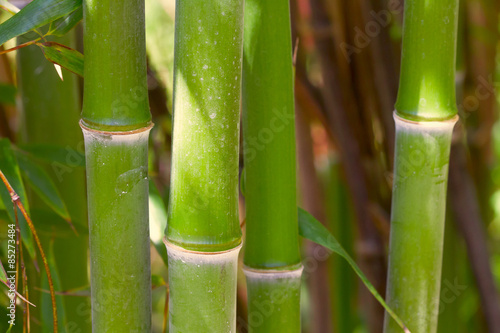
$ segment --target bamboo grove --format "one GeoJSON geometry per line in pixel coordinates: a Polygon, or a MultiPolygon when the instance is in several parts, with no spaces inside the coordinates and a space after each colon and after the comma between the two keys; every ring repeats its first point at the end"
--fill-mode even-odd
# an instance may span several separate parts
{"type": "Polygon", "coordinates": [[[500,125],[497,118],[500,69],[500,3],[495,0],[188,0],[28,0],[0,2],[0,282],[0,331],[15,333],[137,332],[228,333],[305,332],[436,333],[500,332],[500,125]]]}

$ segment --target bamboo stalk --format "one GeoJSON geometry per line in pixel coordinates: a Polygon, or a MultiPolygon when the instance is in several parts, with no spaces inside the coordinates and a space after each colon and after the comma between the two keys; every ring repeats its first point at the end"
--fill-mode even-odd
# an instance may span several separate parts
{"type": "MultiPolygon", "coordinates": [[[[78,130],[78,121],[80,108],[77,77],[70,73],[63,72],[64,81],[59,78],[52,63],[48,62],[41,51],[37,46],[31,46],[18,50],[17,55],[19,88],[21,95],[22,122],[21,137],[25,143],[49,144],[79,149],[83,139],[82,134],[78,130]]],[[[88,286],[88,238],[84,235],[75,235],[68,238],[58,238],[54,240],[54,251],[49,251],[49,256],[54,253],[61,283],[55,287],[64,290],[70,290],[88,286]]],[[[63,171],[54,169],[47,170],[55,176],[57,187],[64,199],[73,223],[83,225],[86,229],[87,223],[85,189],[85,178],[83,169],[75,168],[63,171]]],[[[89,316],[81,313],[89,304],[86,298],[70,297],[64,297],[67,329],[80,329],[87,332],[90,328],[89,316]]],[[[75,38],[74,31],[57,40],[66,45],[73,46],[75,38]]],[[[33,207],[45,207],[39,198],[34,197],[29,200],[33,207]]],[[[41,239],[45,246],[49,246],[49,240],[41,239]]],[[[32,291],[33,296],[38,296],[36,292],[32,291]]],[[[42,297],[50,297],[42,293],[42,297]]],[[[39,309],[32,311],[36,313],[39,309]]]]}
{"type": "Polygon", "coordinates": [[[84,0],[84,29],[85,66],[84,96],[81,126],[85,137],[91,266],[92,332],[151,332],[151,285],[148,210],[148,133],[152,126],[147,96],[144,7],[144,1],[84,0]]]}
{"type": "Polygon", "coordinates": [[[285,0],[268,1],[262,0],[247,0],[245,4],[245,27],[243,81],[243,121],[246,200],[246,244],[244,261],[247,280],[248,300],[249,310],[248,314],[249,332],[300,332],[300,282],[302,269],[298,243],[296,176],[292,51],[289,2],[285,0]]]}
{"type": "MultiPolygon", "coordinates": [[[[328,207],[327,215],[330,228],[348,253],[354,257],[354,235],[352,216],[352,209],[347,190],[341,175],[341,167],[337,157],[334,155],[329,158],[329,163],[323,177],[328,207]]],[[[331,285],[331,295],[332,313],[334,324],[334,332],[350,332],[355,331],[357,318],[355,309],[355,305],[357,292],[356,277],[354,273],[350,268],[348,263],[342,258],[332,255],[329,261],[331,285]]]]}
{"type": "MultiPolygon", "coordinates": [[[[452,130],[458,118],[455,97],[455,66],[458,16],[458,0],[431,2],[413,0],[405,2],[405,9],[401,77],[395,115],[396,135],[395,163],[392,208],[387,299],[389,304],[413,333],[436,333],[440,287],[449,156],[452,130]]],[[[385,333],[401,331],[395,322],[386,314],[384,329],[385,333]]]]}
{"type": "Polygon", "coordinates": [[[239,226],[238,203],[239,108],[240,104],[243,21],[243,0],[196,0],[187,2],[178,0],[176,4],[176,25],[174,67],[174,113],[171,187],[168,221],[165,242],[169,258],[169,283],[170,289],[169,312],[169,332],[236,332],[236,287],[237,259],[241,244],[241,231],[239,226]]]}

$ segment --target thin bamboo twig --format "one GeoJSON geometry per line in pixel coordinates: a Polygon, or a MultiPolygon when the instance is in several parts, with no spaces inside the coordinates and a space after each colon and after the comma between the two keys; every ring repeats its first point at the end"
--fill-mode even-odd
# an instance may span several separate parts
{"type": "Polygon", "coordinates": [[[0,55],[2,55],[10,52],[15,51],[28,46],[36,44],[38,41],[42,39],[43,38],[41,38],[21,44],[16,46],[9,49],[0,51],[0,55]]]}
{"type": "Polygon", "coordinates": [[[21,212],[25,218],[30,229],[33,235],[35,241],[40,252],[44,266],[47,276],[50,290],[52,306],[53,316],[54,333],[58,333],[57,309],[54,288],[51,273],[48,264],[47,259],[44,252],[39,238],[37,234],[34,226],[22,203],[18,194],[14,190],[5,176],[0,169],[0,178],[6,187],[11,197],[13,202],[21,212]]]}

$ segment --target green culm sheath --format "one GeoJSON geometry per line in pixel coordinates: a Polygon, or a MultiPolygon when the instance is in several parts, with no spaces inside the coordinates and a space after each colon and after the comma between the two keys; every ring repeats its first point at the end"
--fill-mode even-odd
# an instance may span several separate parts
{"type": "MultiPolygon", "coordinates": [[[[452,131],[456,119],[443,122],[423,122],[417,123],[406,121],[396,116],[396,161],[393,194],[393,204],[391,220],[390,256],[389,265],[388,288],[387,294],[389,306],[399,315],[412,333],[436,332],[438,307],[441,279],[442,249],[443,245],[449,155],[452,131]]],[[[386,315],[385,332],[400,332],[400,327],[386,315]]]]}
{"type": "MultiPolygon", "coordinates": [[[[387,296],[388,305],[399,315],[412,333],[436,333],[440,290],[448,169],[451,138],[454,125],[458,118],[455,97],[455,55],[457,36],[458,0],[429,1],[412,0],[405,3],[405,11],[403,37],[403,49],[400,86],[394,119],[396,124],[396,141],[392,207],[387,296]]],[[[398,325],[386,314],[384,328],[385,333],[402,331],[398,325]]]]}
{"type": "Polygon", "coordinates": [[[294,107],[292,51],[289,4],[287,0],[246,0],[245,5],[245,24],[243,82],[243,126],[245,177],[246,220],[245,267],[248,295],[248,324],[249,332],[300,332],[300,285],[302,269],[298,238],[294,107]]]}
{"type": "Polygon", "coordinates": [[[253,270],[246,267],[244,270],[247,282],[248,300],[249,309],[248,316],[248,323],[249,331],[256,332],[299,332],[301,327],[300,312],[300,294],[301,286],[302,268],[289,271],[257,270],[253,270]]]}
{"type": "Polygon", "coordinates": [[[236,308],[236,282],[238,262],[239,246],[232,250],[213,253],[187,251],[182,248],[166,243],[169,257],[169,271],[173,272],[169,278],[169,284],[171,304],[169,308],[169,332],[235,332],[236,308]]]}
{"type": "Polygon", "coordinates": [[[147,150],[149,129],[132,134],[120,132],[113,134],[91,130],[83,126],[86,152],[88,198],[89,204],[92,308],[93,332],[148,332],[151,328],[151,285],[148,210],[147,150]]]}
{"type": "Polygon", "coordinates": [[[84,35],[85,63],[84,98],[81,125],[85,137],[91,267],[92,332],[151,332],[151,290],[150,249],[148,215],[148,134],[152,126],[147,96],[144,1],[84,0],[84,35]]]}
{"type": "Polygon", "coordinates": [[[243,24],[243,0],[195,0],[187,2],[178,0],[176,4],[176,21],[174,67],[174,109],[171,189],[165,241],[169,258],[169,332],[236,332],[236,273],[238,253],[241,246],[241,231],[239,226],[238,201],[239,123],[243,24]]]}

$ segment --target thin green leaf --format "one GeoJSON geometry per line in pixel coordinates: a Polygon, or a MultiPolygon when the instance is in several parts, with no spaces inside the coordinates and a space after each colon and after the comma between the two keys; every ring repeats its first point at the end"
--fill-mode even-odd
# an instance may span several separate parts
{"type": "Polygon", "coordinates": [[[54,42],[46,42],[44,43],[37,43],[37,45],[41,47],[44,54],[47,59],[52,62],[82,77],[83,77],[84,61],[84,56],[79,52],[75,50],[61,44],[54,42]]]}
{"type": "Polygon", "coordinates": [[[0,104],[15,105],[16,103],[17,88],[13,85],[9,84],[0,84],[0,104]]]}
{"type": "Polygon", "coordinates": [[[0,259],[0,279],[2,282],[7,281],[7,277],[5,269],[0,259]]]}
{"type": "Polygon", "coordinates": [[[28,153],[37,158],[51,163],[52,166],[59,166],[72,168],[75,167],[85,167],[85,155],[78,151],[69,147],[63,147],[55,145],[43,144],[26,144],[18,146],[19,149],[23,151],[28,153]]]}
{"type": "Polygon", "coordinates": [[[165,246],[163,242],[163,237],[166,226],[167,216],[167,210],[165,206],[162,198],[160,194],[153,181],[151,179],[149,182],[149,215],[150,237],[151,241],[162,258],[166,266],[168,266],[168,258],[165,246]]]}
{"type": "Polygon", "coordinates": [[[299,234],[303,237],[308,239],[336,253],[345,259],[356,273],[366,287],[371,293],[386,310],[389,315],[394,319],[403,330],[403,331],[408,333],[410,332],[406,327],[403,322],[389,306],[385,302],[382,296],[378,292],[358,266],[332,234],[318,221],[309,213],[299,207],[298,211],[299,227],[299,234]]]}
{"type": "Polygon", "coordinates": [[[76,223],[73,225],[74,229],[62,218],[54,212],[47,209],[37,209],[35,208],[31,210],[31,216],[34,222],[36,220],[37,232],[41,235],[53,238],[62,238],[75,237],[75,229],[78,235],[88,235],[88,229],[84,226],[79,223],[76,223]]]}
{"type": "MultiPolygon", "coordinates": [[[[9,140],[4,138],[5,139],[0,139],[0,168],[20,198],[27,212],[29,213],[29,207],[25,190],[21,177],[19,167],[9,140]]],[[[18,214],[18,219],[21,231],[22,240],[29,254],[32,259],[36,258],[33,236],[25,219],[22,214],[18,214]]],[[[15,214],[12,201],[9,193],[5,186],[0,182],[0,198],[9,216],[11,222],[15,224],[15,214]]]]}
{"type": "Polygon", "coordinates": [[[19,151],[16,155],[21,171],[35,193],[55,212],[68,222],[70,221],[70,215],[64,202],[55,184],[45,170],[38,165],[25,154],[20,152],[19,151]]]}
{"type": "Polygon", "coordinates": [[[34,0],[28,4],[20,11],[16,14],[0,25],[0,45],[13,38],[50,23],[59,18],[69,14],[82,5],[82,0],[34,0]]]}
{"type": "Polygon", "coordinates": [[[67,33],[80,22],[83,18],[83,9],[81,6],[73,12],[68,15],[64,17],[60,18],[52,23],[52,27],[48,33],[50,35],[59,36],[59,37],[64,35],[67,33]]]}
{"type": "Polygon", "coordinates": [[[152,274],[151,279],[152,277],[152,289],[155,289],[162,286],[166,286],[166,282],[162,276],[158,275],[152,274]]]}

